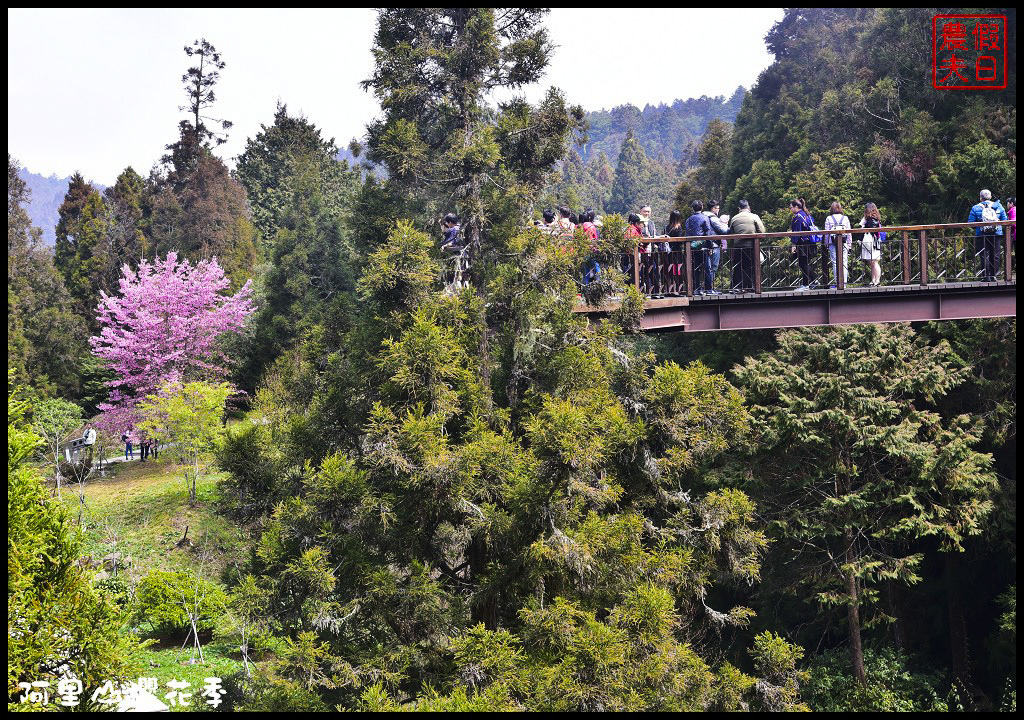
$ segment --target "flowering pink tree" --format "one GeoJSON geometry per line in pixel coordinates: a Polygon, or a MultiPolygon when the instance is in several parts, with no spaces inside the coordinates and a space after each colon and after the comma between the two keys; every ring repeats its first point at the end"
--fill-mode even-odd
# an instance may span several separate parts
{"type": "Polygon", "coordinates": [[[158,259],[152,264],[144,260],[136,271],[124,265],[118,297],[103,294],[97,309],[101,328],[100,335],[89,339],[94,352],[118,376],[108,383],[112,390],[109,402],[99,406],[104,415],[99,424],[113,432],[123,432],[135,424],[135,405],[168,380],[221,380],[227,374],[226,357],[217,345],[224,334],[239,331],[253,311],[251,281],[234,295],[220,294],[231,284],[216,259],[201,261],[193,267],[186,259],[179,263],[175,252],[170,252],[164,260],[158,259]]]}

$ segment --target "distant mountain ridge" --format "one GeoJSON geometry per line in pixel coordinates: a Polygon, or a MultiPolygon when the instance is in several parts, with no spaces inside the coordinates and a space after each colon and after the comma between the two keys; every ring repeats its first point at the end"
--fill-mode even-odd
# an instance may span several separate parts
{"type": "MultiPolygon", "coordinates": [[[[59,210],[69,187],[71,176],[60,178],[55,175],[45,176],[31,172],[24,167],[19,170],[19,176],[25,183],[31,194],[29,203],[26,209],[33,225],[43,230],[43,240],[47,246],[53,247],[55,243],[55,230],[59,217],[59,210]]],[[[101,194],[107,187],[93,181],[92,185],[101,194]]]]}
{"type": "Polygon", "coordinates": [[[739,85],[728,98],[724,95],[674,100],[671,104],[647,105],[641,109],[629,103],[609,110],[590,111],[585,114],[589,124],[587,144],[577,146],[577,150],[584,161],[588,161],[602,151],[614,163],[628,129],[632,129],[637,140],[648,156],[654,158],[666,156],[675,163],[685,159],[687,154],[695,151],[696,146],[711,120],[718,119],[733,123],[741,107],[747,90],[739,85]]]}
{"type": "MultiPolygon", "coordinates": [[[[692,164],[695,160],[695,148],[710,121],[716,117],[733,123],[747,91],[741,85],[727,98],[723,96],[678,99],[669,104],[647,105],[642,109],[630,104],[585,113],[589,126],[587,143],[575,147],[583,160],[588,161],[602,151],[614,164],[627,131],[631,129],[649,157],[667,159],[674,163],[692,164]]],[[[59,210],[68,189],[70,177],[44,176],[23,168],[18,172],[32,194],[27,210],[33,224],[42,230],[44,242],[51,247],[55,244],[55,229],[59,216],[59,210]]],[[[364,175],[371,170],[379,179],[386,176],[385,171],[372,165],[363,157],[356,157],[347,146],[339,149],[336,159],[347,161],[350,166],[359,166],[364,175]]],[[[92,185],[102,193],[107,187],[93,181],[92,185]]]]}

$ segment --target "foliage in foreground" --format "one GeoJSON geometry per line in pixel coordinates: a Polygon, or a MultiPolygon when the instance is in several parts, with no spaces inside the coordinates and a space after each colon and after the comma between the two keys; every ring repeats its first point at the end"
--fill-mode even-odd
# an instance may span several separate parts
{"type": "Polygon", "coordinates": [[[863,652],[868,684],[862,687],[850,671],[850,659],[848,650],[828,651],[814,655],[809,662],[807,682],[802,689],[802,695],[813,710],[820,712],[946,712],[950,709],[945,698],[949,688],[949,679],[940,672],[930,672],[911,669],[920,665],[901,652],[891,648],[876,650],[868,648],[863,652]]]}
{"type": "Polygon", "coordinates": [[[8,409],[8,698],[19,695],[19,682],[49,681],[54,688],[61,677],[77,677],[86,688],[129,676],[137,641],[126,629],[117,607],[95,593],[89,579],[78,565],[80,539],[63,504],[50,498],[38,473],[27,464],[40,439],[22,422],[28,405],[9,390],[8,409]]]}
{"type": "MultiPolygon", "coordinates": [[[[231,430],[221,458],[232,475],[221,487],[230,511],[257,522],[261,534],[231,607],[238,630],[274,652],[269,671],[254,678],[247,707],[379,709],[410,704],[426,709],[685,709],[798,708],[799,649],[767,635],[750,649],[755,677],[723,661],[704,643],[711,633],[747,623],[752,613],[742,606],[715,609],[706,598],[712,586],[756,582],[766,539],[754,526],[754,506],[742,492],[724,489],[698,496],[686,490],[704,467],[745,438],[749,420],[736,389],[698,363],[684,368],[633,354],[611,323],[595,329],[572,314],[577,260],[554,240],[531,230],[506,242],[511,261],[496,267],[488,287],[489,308],[481,325],[481,299],[469,290],[454,296],[436,291],[428,238],[407,224],[397,225],[390,241],[372,255],[360,284],[363,318],[352,338],[321,361],[301,363],[294,381],[318,388],[305,408],[285,393],[259,394],[253,418],[231,430]],[[357,416],[363,413],[358,437],[334,434],[325,457],[310,439],[357,416]],[[489,333],[489,351],[481,354],[481,334],[489,333]]],[[[306,343],[304,354],[323,352],[317,343],[306,343]]]]}

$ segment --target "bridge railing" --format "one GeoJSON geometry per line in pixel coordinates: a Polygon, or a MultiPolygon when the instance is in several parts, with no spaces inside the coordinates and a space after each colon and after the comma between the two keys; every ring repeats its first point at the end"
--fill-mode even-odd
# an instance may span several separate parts
{"type": "Polygon", "coordinates": [[[862,240],[865,233],[887,233],[887,241],[879,244],[880,286],[922,286],[995,280],[1015,280],[1016,250],[1010,231],[1016,221],[999,221],[1005,233],[984,239],[975,235],[975,229],[990,223],[960,223],[819,231],[823,242],[794,246],[789,238],[809,235],[805,232],[771,232],[763,234],[710,236],[717,241],[725,241],[726,249],[693,248],[693,241],[706,242],[708,237],[658,237],[639,240],[632,256],[621,257],[621,270],[647,296],[692,296],[708,288],[718,293],[733,291],[757,294],[792,291],[805,284],[800,262],[806,262],[813,287],[842,289],[868,286],[871,278],[862,240]],[[848,236],[848,241],[840,240],[834,263],[830,252],[836,235],[848,236]],[[845,248],[847,273],[841,272],[845,248]],[[709,266],[713,271],[709,282],[705,272],[709,266]]]}

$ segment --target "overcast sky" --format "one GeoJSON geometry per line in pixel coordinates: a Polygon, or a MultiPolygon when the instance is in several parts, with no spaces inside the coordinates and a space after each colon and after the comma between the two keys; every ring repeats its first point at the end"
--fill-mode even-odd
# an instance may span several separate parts
{"type": "MultiPolygon", "coordinates": [[[[107,186],[129,164],[144,176],[177,134],[177,123],[186,115],[177,108],[187,101],[180,79],[190,63],[182,48],[203,36],[216,47],[225,63],[212,115],[234,121],[229,141],[216,151],[232,167],[246,140],[271,121],[279,99],[294,113],[301,112],[342,146],[362,135],[366,123],[379,112],[375,99],[357,85],[371,73],[375,13],[370,10],[8,10],[8,151],[32,172],[65,176],[77,171],[107,186]]],[[[525,92],[534,101],[552,84],[590,111],[631,102],[639,107],[704,95],[730,95],[737,85],[751,86],[771,60],[762,37],[782,15],[782,9],[651,10],[553,9],[546,23],[557,49],[543,82],[525,92]]]]}

